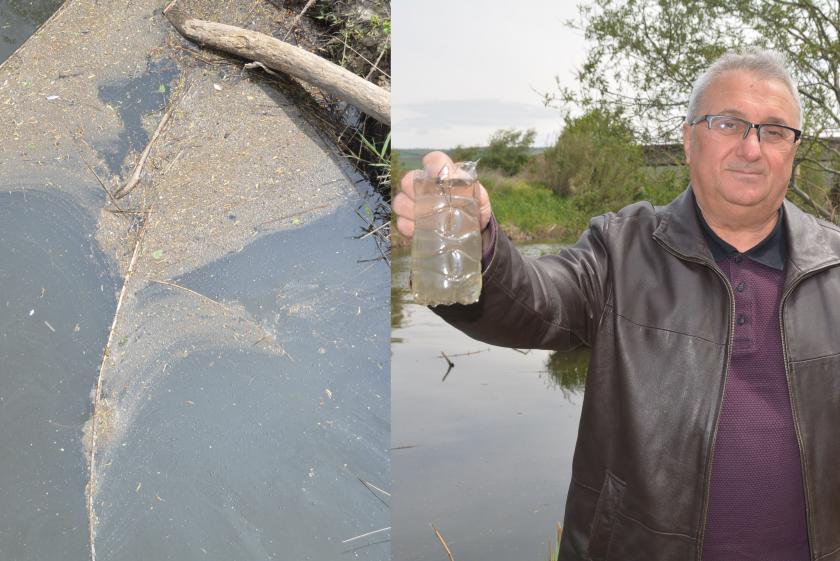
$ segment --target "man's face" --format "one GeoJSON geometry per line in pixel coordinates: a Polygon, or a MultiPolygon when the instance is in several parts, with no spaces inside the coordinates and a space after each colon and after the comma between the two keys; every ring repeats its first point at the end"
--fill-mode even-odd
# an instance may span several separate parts
{"type": "MultiPolygon", "coordinates": [[[[690,170],[692,186],[704,213],[713,213],[719,220],[742,222],[754,215],[759,217],[769,214],[782,204],[791,174],[793,159],[799,144],[766,145],[758,141],[756,129],[751,129],[746,139],[724,136],[708,128],[706,122],[702,121],[694,126],[684,125],[683,130],[684,147],[690,170]]],[[[776,123],[798,128],[799,116],[793,97],[783,82],[767,79],[748,71],[729,71],[720,76],[710,84],[700,101],[698,115],[710,114],[727,115],[743,118],[755,124],[776,123]]]]}

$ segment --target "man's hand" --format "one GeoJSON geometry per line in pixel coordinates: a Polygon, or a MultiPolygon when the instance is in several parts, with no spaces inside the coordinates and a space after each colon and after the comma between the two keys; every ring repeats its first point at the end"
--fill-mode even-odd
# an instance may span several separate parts
{"type": "MultiPolygon", "coordinates": [[[[413,237],[415,224],[415,195],[413,183],[415,174],[419,173],[418,169],[406,173],[400,184],[400,191],[394,198],[392,207],[397,219],[396,223],[398,231],[409,240],[413,237]]],[[[453,162],[445,153],[437,151],[428,153],[423,157],[422,162],[425,172],[431,175],[437,175],[444,165],[453,166],[453,162]]],[[[485,188],[479,184],[479,201],[480,227],[483,232],[489,223],[492,212],[489,196],[485,188]]]]}

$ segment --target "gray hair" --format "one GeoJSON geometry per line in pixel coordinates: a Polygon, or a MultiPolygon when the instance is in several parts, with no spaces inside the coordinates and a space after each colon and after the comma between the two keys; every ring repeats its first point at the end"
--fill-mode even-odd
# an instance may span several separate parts
{"type": "Polygon", "coordinates": [[[769,50],[747,49],[739,52],[731,51],[726,53],[713,62],[711,66],[695,81],[690,95],[686,119],[689,123],[695,117],[702,98],[710,84],[724,73],[731,71],[746,71],[753,72],[765,78],[778,80],[785,84],[789,90],[797,107],[799,115],[798,128],[802,127],[802,105],[798,90],[788,70],[786,59],[777,52],[769,50]]]}

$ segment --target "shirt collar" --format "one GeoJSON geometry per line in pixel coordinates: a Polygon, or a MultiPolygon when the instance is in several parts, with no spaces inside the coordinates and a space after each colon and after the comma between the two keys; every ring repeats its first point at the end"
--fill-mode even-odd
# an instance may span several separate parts
{"type": "MultiPolygon", "coordinates": [[[[783,205],[778,211],[779,217],[773,230],[765,239],[743,254],[752,260],[776,270],[783,270],[787,257],[787,250],[786,235],[784,225],[785,214],[783,205]]],[[[708,246],[715,261],[719,261],[740,254],[738,250],[717,235],[706,222],[692,192],[692,200],[708,246]]]]}

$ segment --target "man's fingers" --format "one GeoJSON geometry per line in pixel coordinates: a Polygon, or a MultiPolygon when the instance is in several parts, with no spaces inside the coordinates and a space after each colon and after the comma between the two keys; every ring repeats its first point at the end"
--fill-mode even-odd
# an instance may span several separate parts
{"type": "Polygon", "coordinates": [[[400,192],[394,198],[392,204],[392,210],[397,216],[414,221],[414,210],[415,204],[413,200],[408,197],[406,193],[400,192]]]}
{"type": "Polygon", "coordinates": [[[413,236],[415,227],[415,222],[411,220],[398,216],[396,223],[397,229],[401,235],[410,240],[413,236]]]}
{"type": "MultiPolygon", "coordinates": [[[[392,210],[396,217],[396,226],[400,234],[409,239],[413,238],[414,228],[414,210],[415,204],[413,198],[409,198],[409,194],[405,190],[396,195],[392,202],[392,210]]],[[[413,197],[413,187],[411,187],[411,196],[413,197]]],[[[406,176],[410,175],[414,172],[409,172],[406,176]]],[[[411,184],[410,177],[409,179],[409,186],[411,184]]],[[[405,189],[405,187],[401,185],[401,188],[405,189]]]]}
{"type": "MultiPolygon", "coordinates": [[[[415,226],[415,202],[414,179],[417,174],[425,173],[433,177],[438,175],[444,166],[448,165],[454,172],[454,163],[448,155],[439,151],[427,153],[422,159],[423,171],[413,170],[405,174],[400,183],[400,191],[394,198],[391,206],[396,217],[397,230],[404,236],[408,238],[413,237],[415,226]]],[[[489,197],[485,188],[479,184],[479,196],[480,226],[482,231],[489,223],[492,212],[489,197]]]]}
{"type": "Polygon", "coordinates": [[[454,169],[454,164],[450,157],[443,152],[435,151],[426,154],[422,159],[422,163],[425,173],[432,177],[437,177],[439,173],[446,164],[450,167],[450,174],[454,169]]]}
{"type": "Polygon", "coordinates": [[[418,170],[411,170],[404,174],[404,175],[400,182],[400,191],[403,193],[412,201],[415,199],[415,193],[413,184],[414,178],[416,174],[421,172],[418,170]]]}

